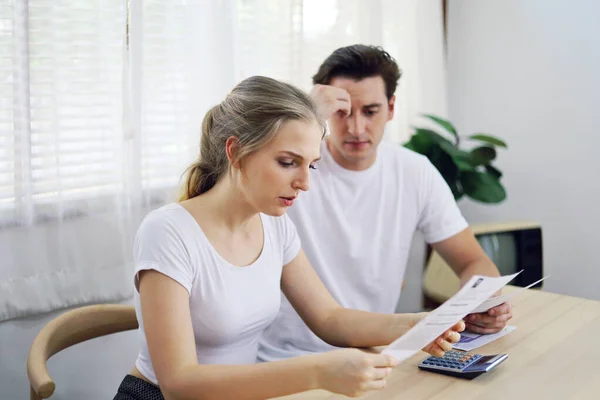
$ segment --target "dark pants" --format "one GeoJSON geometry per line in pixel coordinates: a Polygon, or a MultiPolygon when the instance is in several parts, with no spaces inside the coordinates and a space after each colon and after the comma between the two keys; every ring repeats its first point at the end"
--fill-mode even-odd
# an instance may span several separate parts
{"type": "Polygon", "coordinates": [[[128,374],[123,380],[119,387],[116,395],[113,400],[164,400],[161,390],[157,387],[141,379],[128,374]]]}

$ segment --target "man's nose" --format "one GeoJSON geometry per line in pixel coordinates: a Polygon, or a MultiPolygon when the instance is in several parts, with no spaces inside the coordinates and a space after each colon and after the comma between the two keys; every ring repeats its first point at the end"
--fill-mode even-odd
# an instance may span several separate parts
{"type": "Polygon", "coordinates": [[[365,117],[358,112],[348,117],[348,131],[351,135],[355,136],[359,136],[365,133],[366,121],[365,117]]]}

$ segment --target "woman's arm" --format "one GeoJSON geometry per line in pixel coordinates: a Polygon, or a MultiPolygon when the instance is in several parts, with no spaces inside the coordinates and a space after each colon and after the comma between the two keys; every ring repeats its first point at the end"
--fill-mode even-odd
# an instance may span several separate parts
{"type": "Polygon", "coordinates": [[[351,349],[301,357],[281,361],[249,365],[201,365],[197,362],[194,336],[189,309],[189,295],[185,288],[170,278],[156,271],[141,271],[139,287],[143,322],[152,363],[162,392],[166,400],[193,399],[265,399],[320,388],[348,395],[356,395],[365,391],[384,387],[386,378],[395,361],[386,355],[370,354],[351,349]]]}
{"type": "MultiPolygon", "coordinates": [[[[344,308],[338,304],[321,281],[303,252],[303,250],[288,264],[284,267],[282,277],[282,290],[288,299],[311,330],[323,340],[332,345],[343,347],[371,347],[389,344],[405,333],[424,317],[427,313],[405,314],[382,314],[344,308]]],[[[456,342],[461,337],[455,332],[464,330],[464,325],[462,321],[423,350],[437,356],[442,356],[444,352],[452,348],[451,342],[456,342]]]]}

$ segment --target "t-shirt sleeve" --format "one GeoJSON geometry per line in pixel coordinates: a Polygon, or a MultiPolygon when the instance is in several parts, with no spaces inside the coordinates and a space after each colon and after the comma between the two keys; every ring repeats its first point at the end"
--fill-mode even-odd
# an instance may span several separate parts
{"type": "Polygon", "coordinates": [[[150,213],[144,220],[138,230],[134,241],[135,287],[139,292],[139,272],[143,270],[155,270],[167,276],[181,284],[190,294],[194,278],[194,274],[189,253],[182,238],[182,234],[176,227],[175,223],[165,215],[150,213]]]}
{"type": "Polygon", "coordinates": [[[459,233],[468,227],[468,224],[461,212],[447,183],[437,169],[427,159],[422,171],[422,178],[420,188],[420,198],[421,210],[418,224],[418,228],[422,233],[427,243],[434,243],[442,241],[451,237],[459,233]]]}
{"type": "Polygon", "coordinates": [[[283,246],[283,265],[286,265],[294,259],[298,254],[301,248],[301,242],[294,224],[287,214],[285,214],[281,217],[281,231],[283,246]]]}

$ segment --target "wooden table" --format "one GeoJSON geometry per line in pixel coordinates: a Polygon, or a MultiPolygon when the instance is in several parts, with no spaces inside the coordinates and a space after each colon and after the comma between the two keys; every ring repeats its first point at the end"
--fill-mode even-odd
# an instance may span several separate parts
{"type": "MultiPolygon", "coordinates": [[[[430,399],[440,400],[497,399],[600,399],[600,302],[533,290],[527,290],[512,299],[513,315],[510,324],[518,327],[515,331],[474,351],[483,354],[509,353],[509,358],[492,371],[469,381],[419,370],[416,365],[427,355],[421,352],[395,368],[384,390],[367,393],[359,398],[374,400],[381,399],[405,399],[409,400],[430,399]]],[[[320,390],[278,398],[282,400],[347,399],[347,397],[320,390]]]]}

